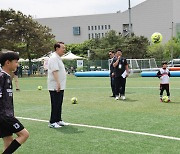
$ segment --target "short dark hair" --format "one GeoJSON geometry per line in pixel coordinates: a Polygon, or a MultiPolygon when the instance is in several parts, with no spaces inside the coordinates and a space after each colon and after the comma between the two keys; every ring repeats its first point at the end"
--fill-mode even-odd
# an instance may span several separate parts
{"type": "Polygon", "coordinates": [[[54,44],[54,49],[56,52],[56,48],[60,48],[61,47],[60,44],[64,44],[64,42],[58,42],[54,44]]]}
{"type": "Polygon", "coordinates": [[[116,52],[118,52],[118,51],[122,52],[122,50],[121,49],[117,49],[116,52]]]}
{"type": "Polygon", "coordinates": [[[14,60],[19,60],[19,54],[15,52],[1,52],[0,55],[0,62],[1,66],[5,66],[4,65],[7,60],[11,61],[14,60]]]}
{"type": "Polygon", "coordinates": [[[162,65],[167,64],[169,63],[166,61],[162,61],[162,65]]]}
{"type": "Polygon", "coordinates": [[[112,50],[108,51],[114,54],[115,52],[112,50]]]}

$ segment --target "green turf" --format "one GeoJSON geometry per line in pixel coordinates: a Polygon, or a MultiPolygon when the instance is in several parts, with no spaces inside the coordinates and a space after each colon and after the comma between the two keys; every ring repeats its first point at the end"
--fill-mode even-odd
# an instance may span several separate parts
{"type": "MultiPolygon", "coordinates": [[[[68,76],[67,81],[67,88],[65,92],[63,108],[63,120],[69,122],[69,123],[82,124],[127,130],[170,136],[180,138],[180,99],[179,95],[180,87],[180,78],[171,78],[170,88],[172,103],[159,103],[159,78],[143,78],[139,77],[129,78],[127,80],[126,96],[127,100],[123,101],[117,101],[109,97],[111,93],[109,78],[87,78],[89,77],[79,78],[72,76],[68,76]],[[71,104],[71,97],[78,97],[78,104],[71,104]]],[[[48,154],[52,153],[57,154],[92,154],[90,153],[107,154],[111,153],[114,154],[143,154],[147,153],[158,154],[180,154],[180,141],[154,137],[141,135],[131,134],[120,132],[75,126],[68,126],[58,129],[51,129],[47,127],[48,123],[25,120],[20,119],[30,133],[30,137],[28,140],[16,153],[21,154],[31,153],[32,154],[48,154]]],[[[23,78],[19,79],[21,91],[19,92],[14,91],[14,96],[15,112],[16,116],[48,120],[50,115],[50,100],[48,91],[46,89],[46,77],[37,77],[35,78],[23,78]],[[38,85],[43,86],[43,90],[39,91],[37,89],[38,85]]],[[[2,148],[3,144],[1,139],[0,145],[2,148]]]]}

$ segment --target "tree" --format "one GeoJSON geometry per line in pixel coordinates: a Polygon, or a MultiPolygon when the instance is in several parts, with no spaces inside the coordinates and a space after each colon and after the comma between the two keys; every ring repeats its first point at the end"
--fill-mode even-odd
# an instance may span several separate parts
{"type": "Polygon", "coordinates": [[[164,53],[165,49],[163,44],[159,43],[157,44],[153,44],[148,47],[147,57],[151,58],[155,58],[156,60],[160,60],[160,61],[164,60],[164,53]]]}
{"type": "Polygon", "coordinates": [[[137,36],[133,35],[132,37],[126,37],[120,34],[117,34],[117,32],[113,30],[110,30],[105,37],[92,39],[88,41],[86,41],[86,45],[89,50],[91,51],[91,55],[90,59],[101,59],[103,60],[108,58],[108,53],[110,50],[114,50],[114,51],[118,49],[122,49],[122,51],[124,51],[123,55],[128,58],[142,58],[146,57],[147,53],[147,50],[149,43],[148,39],[142,36],[137,36]]]}
{"type": "Polygon", "coordinates": [[[180,43],[179,39],[174,37],[175,38],[173,38],[166,43],[164,44],[161,43],[157,44],[153,44],[148,47],[148,51],[147,56],[150,57],[154,58],[161,61],[164,60],[168,61],[174,58],[179,58],[180,56],[180,43]]]}
{"type": "Polygon", "coordinates": [[[106,36],[101,38],[100,41],[101,42],[99,46],[101,48],[112,48],[112,49],[117,47],[117,43],[121,40],[119,39],[122,38],[122,35],[118,35],[116,31],[112,30],[108,32],[106,36]]]}
{"type": "Polygon", "coordinates": [[[170,40],[165,44],[164,58],[168,60],[175,58],[180,58],[180,40],[178,38],[174,38],[170,40]]]}
{"type": "Polygon", "coordinates": [[[134,36],[130,36],[126,37],[122,46],[122,50],[124,51],[123,55],[131,59],[136,58],[136,59],[140,58],[138,59],[146,58],[147,56],[147,51],[149,43],[148,39],[143,36],[138,36],[132,35],[134,36]]]}
{"type": "Polygon", "coordinates": [[[8,10],[1,10],[0,13],[0,49],[4,48],[15,51],[19,52],[20,56],[24,58],[28,58],[30,63],[29,62],[30,69],[31,71],[31,60],[33,55],[33,58],[37,58],[52,50],[53,45],[54,41],[54,36],[55,35],[51,34],[51,31],[48,27],[40,25],[39,23],[33,20],[31,16],[27,16],[20,12],[19,11],[17,12],[12,9],[8,10]]]}

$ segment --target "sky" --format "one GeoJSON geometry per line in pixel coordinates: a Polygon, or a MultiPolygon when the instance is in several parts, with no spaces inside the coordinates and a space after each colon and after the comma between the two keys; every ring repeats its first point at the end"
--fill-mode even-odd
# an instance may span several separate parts
{"type": "MultiPolygon", "coordinates": [[[[30,15],[34,18],[40,18],[59,17],[75,16],[84,15],[98,14],[111,13],[117,13],[115,12],[120,11],[122,12],[128,9],[129,0],[0,0],[0,9],[7,10],[11,8],[17,11],[21,11],[23,14],[30,15]]],[[[130,0],[131,7],[132,7],[141,3],[142,2],[147,1],[145,0],[130,0]]]]}

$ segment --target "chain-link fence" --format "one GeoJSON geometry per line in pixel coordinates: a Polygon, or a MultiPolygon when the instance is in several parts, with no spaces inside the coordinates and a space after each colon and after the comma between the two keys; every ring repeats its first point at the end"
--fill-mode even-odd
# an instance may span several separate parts
{"type": "MultiPolygon", "coordinates": [[[[79,67],[77,65],[77,61],[79,60],[63,60],[66,70],[68,73],[72,73],[81,71],[105,71],[109,70],[109,60],[85,60],[87,59],[83,60],[83,65],[79,67]]],[[[129,68],[133,70],[137,69],[139,70],[138,72],[142,71],[144,69],[161,67],[161,60],[149,59],[127,59],[128,65],[129,63],[129,68]]],[[[32,63],[33,67],[32,65],[31,75],[46,75],[47,71],[47,68],[44,68],[44,66],[43,61],[41,62],[36,62],[32,63]]],[[[29,75],[30,73],[29,66],[28,62],[24,62],[26,63],[21,63],[23,67],[22,66],[23,71],[22,69],[24,75],[29,75]]]]}

